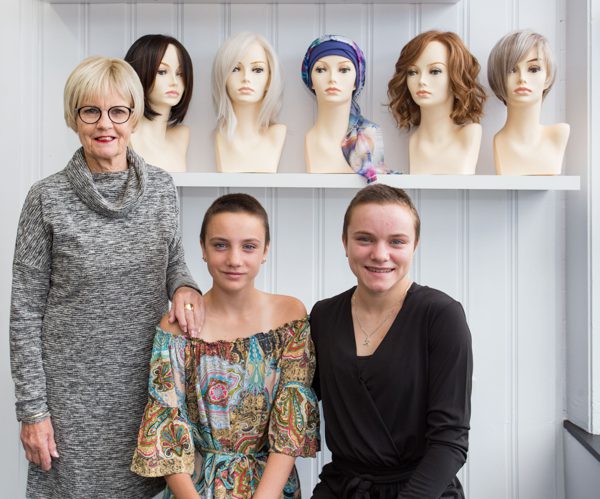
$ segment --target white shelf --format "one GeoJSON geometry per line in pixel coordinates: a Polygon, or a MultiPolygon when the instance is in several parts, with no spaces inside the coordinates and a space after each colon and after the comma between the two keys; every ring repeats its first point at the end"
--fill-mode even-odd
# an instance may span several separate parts
{"type": "Polygon", "coordinates": [[[454,4],[459,0],[307,0],[208,0],[126,0],[122,1],[114,0],[41,0],[48,3],[55,4],[93,4],[112,3],[135,4],[173,4],[177,3],[198,4],[216,4],[220,3],[247,4],[252,4],[256,3],[265,4],[271,3],[286,4],[316,4],[320,3],[331,4],[339,3],[350,4],[363,4],[367,3],[386,4],[454,4]]]}
{"type": "MultiPolygon", "coordinates": [[[[439,189],[472,190],[551,190],[569,191],[580,189],[580,176],[507,176],[485,175],[462,176],[458,175],[378,175],[379,182],[406,189],[439,189]]],[[[221,173],[185,172],[187,173],[172,173],[176,186],[181,187],[256,187],[279,188],[360,188],[366,185],[365,179],[355,174],[328,174],[282,173],[269,174],[253,173],[221,173]]]]}

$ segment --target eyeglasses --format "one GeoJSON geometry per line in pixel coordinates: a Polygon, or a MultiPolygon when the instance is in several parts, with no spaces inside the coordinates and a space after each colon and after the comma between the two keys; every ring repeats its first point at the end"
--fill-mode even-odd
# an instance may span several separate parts
{"type": "MultiPolygon", "coordinates": [[[[115,124],[122,124],[126,122],[130,119],[133,109],[125,106],[113,106],[108,109],[107,112],[109,119],[115,124]]],[[[94,124],[98,122],[102,115],[102,110],[95,106],[84,106],[76,109],[79,118],[86,124],[94,124]]]]}

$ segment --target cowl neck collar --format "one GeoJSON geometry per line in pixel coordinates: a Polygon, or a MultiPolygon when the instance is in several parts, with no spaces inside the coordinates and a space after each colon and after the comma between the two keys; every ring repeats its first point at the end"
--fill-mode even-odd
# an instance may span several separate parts
{"type": "Polygon", "coordinates": [[[68,180],[82,202],[95,212],[111,218],[121,218],[127,216],[139,203],[145,194],[147,186],[147,168],[144,160],[128,147],[127,152],[128,173],[124,193],[120,198],[113,202],[109,201],[101,195],[96,186],[84,156],[83,148],[79,148],[75,153],[65,169],[68,180]]]}

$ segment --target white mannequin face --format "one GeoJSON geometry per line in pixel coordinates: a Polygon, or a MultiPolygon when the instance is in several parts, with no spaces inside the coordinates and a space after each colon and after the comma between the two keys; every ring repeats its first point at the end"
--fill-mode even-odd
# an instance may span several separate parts
{"type": "Polygon", "coordinates": [[[431,107],[443,104],[452,103],[453,99],[453,95],[451,91],[448,70],[448,51],[445,45],[437,41],[431,41],[425,48],[419,57],[409,68],[407,72],[407,83],[409,91],[415,103],[421,107],[431,107]]]}
{"type": "Polygon", "coordinates": [[[353,91],[355,90],[356,70],[351,60],[342,56],[336,55],[330,55],[319,59],[314,65],[311,72],[312,87],[316,93],[317,102],[344,103],[351,100],[353,91]]]}
{"type": "Polygon", "coordinates": [[[507,104],[516,105],[524,105],[542,100],[543,92],[548,86],[547,80],[548,76],[545,62],[542,58],[536,47],[529,51],[524,59],[518,62],[516,66],[511,70],[507,76],[507,104]]]}
{"type": "Polygon", "coordinates": [[[167,48],[164,55],[156,75],[154,83],[148,96],[151,107],[158,107],[166,105],[172,107],[178,104],[185,90],[182,69],[176,47],[170,43],[167,48]]]}
{"type": "Polygon", "coordinates": [[[227,93],[234,104],[239,104],[243,103],[252,104],[259,103],[263,98],[268,89],[268,85],[270,77],[270,71],[266,53],[264,49],[258,42],[253,42],[241,59],[233,69],[226,82],[227,93]]]}

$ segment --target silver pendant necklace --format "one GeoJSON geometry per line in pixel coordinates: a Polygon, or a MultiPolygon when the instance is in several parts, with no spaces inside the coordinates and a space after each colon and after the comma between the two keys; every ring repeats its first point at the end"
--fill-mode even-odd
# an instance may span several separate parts
{"type": "Polygon", "coordinates": [[[371,339],[384,324],[394,315],[398,313],[402,306],[408,291],[412,283],[410,281],[407,287],[398,303],[394,305],[388,314],[386,314],[384,318],[370,333],[366,331],[361,322],[358,313],[358,306],[356,302],[356,294],[353,294],[351,300],[352,306],[351,310],[361,331],[364,336],[364,339],[362,345],[369,348],[371,339]]]}

